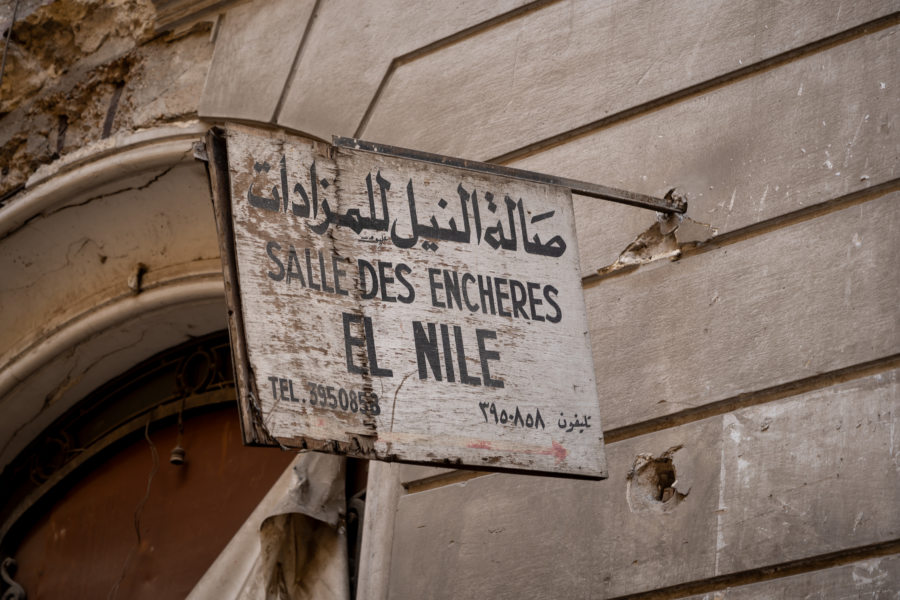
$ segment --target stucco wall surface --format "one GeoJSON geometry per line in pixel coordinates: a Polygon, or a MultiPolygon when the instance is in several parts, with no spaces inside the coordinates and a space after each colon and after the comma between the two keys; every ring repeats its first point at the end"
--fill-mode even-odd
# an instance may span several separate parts
{"type": "Polygon", "coordinates": [[[249,1],[225,3],[178,29],[159,31],[154,22],[157,7],[142,0],[25,2],[0,100],[0,226],[0,360],[0,410],[18,419],[0,432],[6,457],[99,379],[131,360],[127,347],[151,348],[224,323],[218,255],[202,165],[193,160],[192,144],[211,123],[232,119],[285,128],[321,139],[348,136],[583,179],[660,197],[675,186],[689,197],[686,216],[664,219],[649,211],[581,197],[575,201],[578,244],[609,463],[609,480],[589,482],[379,464],[370,469],[359,594],[367,598],[894,598],[900,593],[900,456],[898,372],[900,365],[899,114],[900,3],[896,0],[771,2],[554,0],[486,2],[249,1]],[[157,317],[135,305],[101,334],[66,345],[36,372],[16,366],[106,302],[134,302],[173,289],[157,317]],[[112,160],[93,183],[85,168],[112,160]]]}

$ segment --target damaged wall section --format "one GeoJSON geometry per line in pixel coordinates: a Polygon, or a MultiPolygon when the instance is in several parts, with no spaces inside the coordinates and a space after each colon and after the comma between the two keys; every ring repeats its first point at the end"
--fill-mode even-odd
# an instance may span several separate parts
{"type": "MultiPolygon", "coordinates": [[[[5,203],[26,185],[29,176],[39,167],[89,143],[120,132],[126,132],[194,117],[212,52],[207,22],[179,35],[156,34],[154,30],[155,10],[150,0],[61,0],[48,3],[24,2],[12,26],[7,59],[0,90],[0,200],[5,203]]],[[[2,15],[5,38],[12,20],[11,13],[2,15]]]]}

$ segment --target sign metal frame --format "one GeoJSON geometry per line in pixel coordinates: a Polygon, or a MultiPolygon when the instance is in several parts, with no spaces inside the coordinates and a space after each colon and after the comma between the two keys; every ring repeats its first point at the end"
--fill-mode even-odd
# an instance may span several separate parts
{"type": "Polygon", "coordinates": [[[410,159],[510,178],[567,188],[574,194],[671,214],[684,214],[687,209],[687,201],[671,192],[666,197],[660,198],[592,183],[493,164],[452,157],[351,138],[334,136],[333,141],[334,146],[410,159]]]}

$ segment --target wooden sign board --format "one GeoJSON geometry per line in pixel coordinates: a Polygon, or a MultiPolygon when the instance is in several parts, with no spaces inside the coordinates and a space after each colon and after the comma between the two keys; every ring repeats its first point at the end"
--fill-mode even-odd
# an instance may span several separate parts
{"type": "Polygon", "coordinates": [[[236,126],[211,132],[208,141],[217,217],[225,265],[231,329],[245,441],[391,461],[600,479],[606,476],[602,431],[579,267],[571,194],[567,188],[387,154],[331,145],[275,131],[236,126]]]}

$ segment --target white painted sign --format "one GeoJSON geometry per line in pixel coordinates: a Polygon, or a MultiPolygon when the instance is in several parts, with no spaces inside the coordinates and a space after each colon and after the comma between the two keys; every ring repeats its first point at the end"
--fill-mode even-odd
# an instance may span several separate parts
{"type": "Polygon", "coordinates": [[[235,263],[226,271],[245,440],[384,460],[601,478],[606,474],[599,409],[580,274],[570,189],[418,160],[330,145],[273,131],[230,125],[223,139],[211,134],[213,182],[224,256],[235,263]]]}

